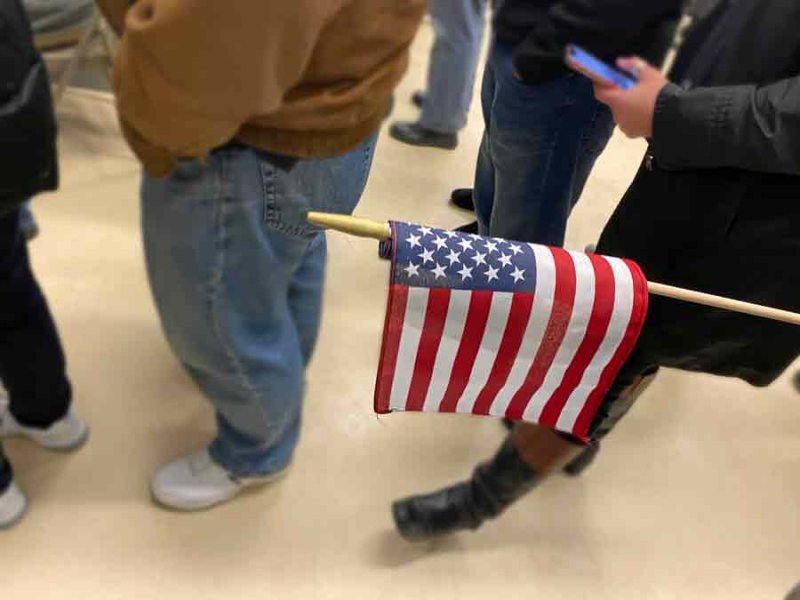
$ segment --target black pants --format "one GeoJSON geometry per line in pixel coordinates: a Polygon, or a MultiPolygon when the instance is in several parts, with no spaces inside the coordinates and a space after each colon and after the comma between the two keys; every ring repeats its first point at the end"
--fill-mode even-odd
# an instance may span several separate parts
{"type": "MultiPolygon", "coordinates": [[[[63,417],[68,411],[71,399],[71,388],[65,372],[65,360],[57,331],[45,299],[32,273],[26,245],[19,228],[19,210],[0,215],[0,378],[8,394],[11,412],[20,424],[35,427],[47,427],[63,417]]],[[[11,479],[11,469],[0,448],[0,492],[5,490],[11,479]]]]}

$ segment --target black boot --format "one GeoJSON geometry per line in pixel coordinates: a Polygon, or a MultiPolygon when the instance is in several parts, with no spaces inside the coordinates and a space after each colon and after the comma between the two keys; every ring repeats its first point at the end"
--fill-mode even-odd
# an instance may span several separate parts
{"type": "Polygon", "coordinates": [[[474,212],[473,192],[473,188],[459,188],[452,191],[450,200],[453,205],[461,209],[474,212]]]}
{"type": "Polygon", "coordinates": [[[478,223],[479,222],[475,221],[456,228],[455,231],[463,233],[472,234],[477,234],[479,229],[478,227],[478,223]]]}
{"type": "Polygon", "coordinates": [[[471,479],[431,494],[412,497],[397,501],[392,506],[393,516],[398,530],[403,537],[410,541],[420,541],[462,530],[476,530],[485,520],[499,516],[508,506],[534,488],[540,478],[522,459],[510,441],[506,440],[492,460],[477,467],[471,479]]]}
{"type": "Polygon", "coordinates": [[[448,150],[452,150],[456,148],[458,144],[458,137],[456,133],[452,133],[440,132],[425,128],[418,123],[412,122],[396,122],[390,128],[389,132],[390,136],[397,140],[410,145],[432,147],[448,150]]]}
{"type": "MultiPolygon", "coordinates": [[[[563,468],[563,472],[567,475],[574,477],[581,475],[594,461],[600,449],[598,441],[592,445],[586,446],[581,453],[577,456],[563,468]]],[[[517,422],[507,419],[502,419],[501,423],[506,430],[512,431],[517,422]]]]}

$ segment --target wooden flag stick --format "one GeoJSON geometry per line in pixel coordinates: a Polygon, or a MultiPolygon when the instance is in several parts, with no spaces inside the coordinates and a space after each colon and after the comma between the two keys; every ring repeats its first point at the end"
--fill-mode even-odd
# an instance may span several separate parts
{"type": "MultiPolygon", "coordinates": [[[[796,325],[800,325],[800,314],[788,311],[695,291],[652,282],[648,282],[648,289],[651,294],[702,305],[774,320],[796,325]]],[[[324,228],[331,229],[360,237],[371,238],[382,241],[391,238],[391,228],[389,223],[337,214],[308,212],[308,222],[324,228]]]]}

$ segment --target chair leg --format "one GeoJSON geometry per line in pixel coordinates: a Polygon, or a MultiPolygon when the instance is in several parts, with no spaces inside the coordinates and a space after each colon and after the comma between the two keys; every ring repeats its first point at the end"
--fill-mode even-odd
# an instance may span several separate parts
{"type": "Polygon", "coordinates": [[[77,72],[78,68],[85,59],[92,42],[97,34],[100,21],[100,16],[96,15],[91,25],[87,30],[74,50],[72,55],[59,76],[54,95],[54,103],[58,105],[77,72]]]}

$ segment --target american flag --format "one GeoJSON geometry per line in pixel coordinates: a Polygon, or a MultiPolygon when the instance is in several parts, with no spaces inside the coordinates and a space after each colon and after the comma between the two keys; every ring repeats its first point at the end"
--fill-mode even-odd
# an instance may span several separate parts
{"type": "Polygon", "coordinates": [[[635,263],[623,260],[394,222],[392,239],[382,244],[381,255],[392,260],[392,273],[375,398],[375,412],[416,411],[486,415],[538,423],[584,439],[601,402],[637,340],[646,315],[648,297],[645,277],[635,263]]]}

